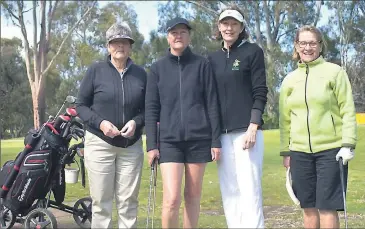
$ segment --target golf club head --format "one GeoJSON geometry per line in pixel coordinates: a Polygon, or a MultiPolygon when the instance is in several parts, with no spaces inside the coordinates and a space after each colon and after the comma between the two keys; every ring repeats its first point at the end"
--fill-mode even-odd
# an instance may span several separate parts
{"type": "Polygon", "coordinates": [[[70,104],[74,104],[76,101],[76,97],[70,95],[66,97],[66,102],[70,104]]]}
{"type": "Polygon", "coordinates": [[[71,133],[70,133],[67,138],[70,138],[71,141],[71,138],[74,138],[77,142],[79,138],[78,135],[71,133]]]}
{"type": "Polygon", "coordinates": [[[79,121],[82,120],[76,116],[77,117],[73,117],[72,120],[72,122],[71,122],[73,126],[79,127],[78,128],[83,130],[84,128],[83,123],[79,121]]]}
{"type": "Polygon", "coordinates": [[[80,138],[84,137],[84,130],[80,128],[73,126],[75,127],[73,127],[71,132],[74,134],[75,134],[80,138]]]}
{"type": "Polygon", "coordinates": [[[53,126],[58,130],[60,130],[62,124],[71,120],[71,118],[67,116],[63,115],[59,115],[56,119],[53,126]]]}

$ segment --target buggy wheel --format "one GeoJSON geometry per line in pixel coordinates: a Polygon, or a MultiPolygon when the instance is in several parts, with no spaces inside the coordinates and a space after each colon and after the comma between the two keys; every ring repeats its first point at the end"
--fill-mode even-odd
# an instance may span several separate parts
{"type": "Polygon", "coordinates": [[[89,197],[85,197],[87,198],[82,198],[77,201],[74,205],[74,212],[73,217],[76,223],[82,228],[88,229],[91,228],[92,214],[92,199],[89,197]]]}
{"type": "Polygon", "coordinates": [[[57,222],[55,217],[52,212],[46,209],[42,208],[37,208],[33,210],[26,216],[26,218],[24,224],[24,228],[27,229],[46,229],[44,228],[51,229],[57,229],[57,222]]]}
{"type": "Polygon", "coordinates": [[[7,229],[12,228],[13,224],[14,225],[16,218],[16,217],[12,211],[6,207],[4,205],[0,204],[0,228],[3,229],[7,229]]]}

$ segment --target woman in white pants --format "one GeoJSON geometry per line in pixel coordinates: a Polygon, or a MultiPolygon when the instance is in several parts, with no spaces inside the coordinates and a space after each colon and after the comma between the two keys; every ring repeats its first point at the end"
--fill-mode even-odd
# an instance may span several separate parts
{"type": "Polygon", "coordinates": [[[144,125],[144,108],[146,81],[147,76],[144,69],[134,64],[130,57],[131,49],[134,42],[129,26],[125,23],[113,24],[106,32],[106,38],[109,55],[106,60],[97,62],[91,65],[81,83],[77,103],[77,110],[80,117],[84,122],[86,131],[85,140],[85,163],[89,179],[90,193],[92,200],[92,228],[112,228],[112,211],[113,202],[115,198],[118,215],[118,228],[137,228],[137,218],[138,198],[144,154],[143,153],[141,137],[144,125]]]}
{"type": "Polygon", "coordinates": [[[221,48],[209,56],[216,78],[221,111],[223,132],[221,136],[222,154],[218,166],[219,178],[224,210],[228,228],[264,228],[264,221],[262,199],[262,189],[261,185],[263,154],[264,149],[263,134],[261,128],[263,123],[262,116],[267,99],[267,92],[264,56],[262,49],[257,45],[247,41],[247,34],[243,23],[244,19],[243,14],[235,7],[231,7],[222,11],[218,20],[218,26],[217,37],[223,40],[221,48]]]}

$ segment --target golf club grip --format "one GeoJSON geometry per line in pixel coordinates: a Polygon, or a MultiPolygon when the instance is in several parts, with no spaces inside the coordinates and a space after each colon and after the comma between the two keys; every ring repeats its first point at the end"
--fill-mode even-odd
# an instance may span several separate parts
{"type": "Polygon", "coordinates": [[[80,163],[81,175],[82,181],[82,185],[85,189],[85,172],[84,159],[82,158],[80,158],[80,163]]]}
{"type": "Polygon", "coordinates": [[[341,156],[339,159],[339,166],[341,178],[342,181],[343,179],[343,160],[341,156]]]}
{"type": "Polygon", "coordinates": [[[157,125],[157,140],[156,138],[157,142],[157,148],[160,149],[160,124],[158,121],[156,125],[157,125]]]}
{"type": "MultiPolygon", "coordinates": [[[[156,127],[156,138],[157,148],[159,151],[160,147],[160,135],[159,122],[157,122],[156,125],[157,129],[156,127]]],[[[152,162],[151,165],[151,170],[154,170],[155,168],[155,164],[157,164],[158,159],[159,158],[155,157],[152,162]]]]}
{"type": "Polygon", "coordinates": [[[345,184],[344,183],[344,175],[343,160],[341,156],[339,159],[340,178],[342,187],[344,190],[345,185],[344,187],[345,184]]]}

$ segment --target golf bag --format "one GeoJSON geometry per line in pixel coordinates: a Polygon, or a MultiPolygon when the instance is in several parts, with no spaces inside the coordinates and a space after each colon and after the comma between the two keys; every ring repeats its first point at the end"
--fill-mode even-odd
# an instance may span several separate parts
{"type": "Polygon", "coordinates": [[[23,151],[18,154],[15,160],[7,161],[1,169],[0,174],[0,184],[2,188],[0,190],[0,196],[2,199],[2,204],[17,214],[23,214],[29,210],[37,199],[44,199],[49,191],[53,188],[55,200],[60,203],[64,200],[65,192],[63,162],[67,156],[69,141],[67,141],[59,135],[52,125],[47,124],[41,133],[33,130],[29,132],[24,141],[25,147],[23,151]]]}

